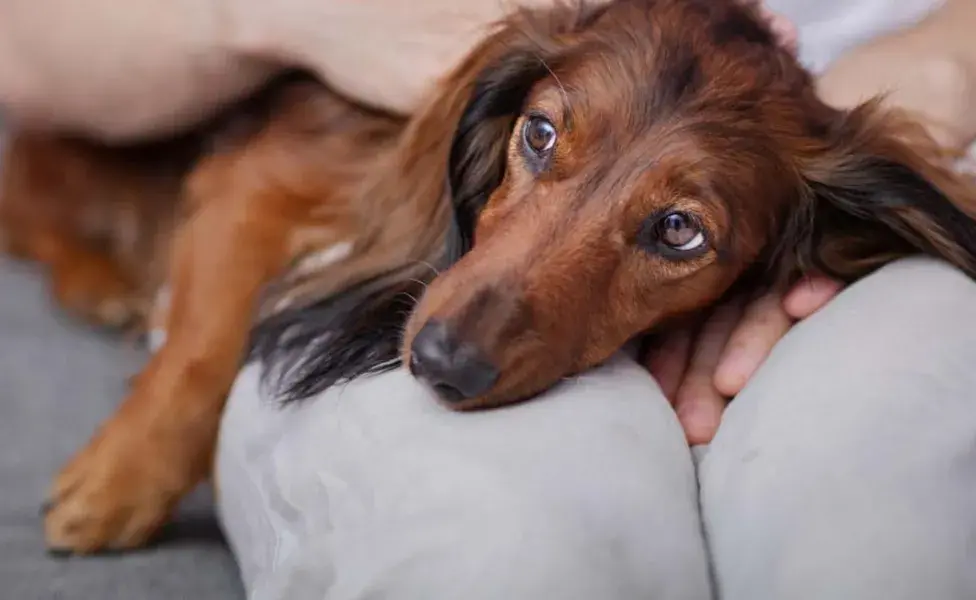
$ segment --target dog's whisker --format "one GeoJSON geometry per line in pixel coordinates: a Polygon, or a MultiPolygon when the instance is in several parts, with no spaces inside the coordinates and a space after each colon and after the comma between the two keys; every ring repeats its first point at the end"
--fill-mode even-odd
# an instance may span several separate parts
{"type": "Polygon", "coordinates": [[[542,55],[534,51],[532,53],[540,62],[543,66],[553,78],[559,88],[567,107],[572,111],[572,106],[568,92],[560,79],[542,55]]]}
{"type": "Polygon", "coordinates": [[[440,275],[441,271],[433,264],[426,260],[422,259],[417,259],[419,260],[414,261],[414,264],[418,264],[426,267],[432,272],[435,277],[440,275]]]}
{"type": "Polygon", "coordinates": [[[419,301],[416,297],[411,294],[407,292],[402,292],[404,296],[406,296],[415,304],[419,304],[419,301]]]}

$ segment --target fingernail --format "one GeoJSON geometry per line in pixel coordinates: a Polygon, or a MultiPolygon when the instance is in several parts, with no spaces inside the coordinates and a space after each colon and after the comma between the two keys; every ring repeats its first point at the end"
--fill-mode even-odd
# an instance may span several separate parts
{"type": "Polygon", "coordinates": [[[712,438],[717,427],[710,418],[703,418],[703,415],[693,413],[704,411],[686,411],[684,415],[679,412],[679,420],[685,433],[686,439],[690,445],[708,444],[712,438]]]}

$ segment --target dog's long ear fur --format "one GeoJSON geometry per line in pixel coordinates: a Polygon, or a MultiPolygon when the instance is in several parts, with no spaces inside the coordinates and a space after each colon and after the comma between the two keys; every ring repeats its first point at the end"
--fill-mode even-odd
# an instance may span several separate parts
{"type": "MultiPolygon", "coordinates": [[[[580,6],[567,6],[545,11],[524,10],[511,17],[505,29],[492,44],[501,51],[479,72],[454,134],[451,146],[448,169],[449,184],[460,230],[470,235],[473,231],[477,215],[502,180],[505,172],[505,150],[515,122],[533,85],[554,72],[563,56],[571,34],[584,28],[604,11],[604,6],[580,6]]],[[[469,248],[470,238],[464,241],[469,248]]]]}
{"type": "Polygon", "coordinates": [[[813,270],[850,282],[895,259],[912,254],[926,254],[946,261],[976,277],[976,187],[971,179],[954,171],[948,158],[923,131],[921,127],[900,114],[882,110],[877,99],[848,112],[829,111],[833,116],[813,148],[808,148],[798,167],[802,179],[800,197],[787,221],[776,253],[786,261],[779,265],[794,276],[813,270]]]}

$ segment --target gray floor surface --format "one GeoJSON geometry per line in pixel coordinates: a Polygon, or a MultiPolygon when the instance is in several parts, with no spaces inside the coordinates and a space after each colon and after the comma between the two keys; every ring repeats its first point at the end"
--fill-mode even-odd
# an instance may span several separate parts
{"type": "Polygon", "coordinates": [[[224,543],[213,515],[208,489],[192,495],[156,547],[131,554],[90,558],[55,558],[45,554],[39,509],[47,484],[60,465],[89,438],[98,423],[118,404],[125,390],[125,379],[137,370],[146,356],[136,344],[89,329],[64,317],[50,301],[43,280],[32,267],[0,258],[0,600],[164,600],[185,599],[216,600],[244,598],[236,567],[224,543]]]}

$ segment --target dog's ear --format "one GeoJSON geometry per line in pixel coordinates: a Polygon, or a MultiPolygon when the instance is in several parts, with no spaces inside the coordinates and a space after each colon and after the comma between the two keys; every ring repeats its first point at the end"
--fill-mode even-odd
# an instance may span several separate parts
{"type": "Polygon", "coordinates": [[[921,126],[896,113],[882,111],[875,100],[848,112],[830,112],[833,116],[798,167],[803,181],[798,202],[793,208],[779,243],[779,255],[789,257],[787,268],[794,275],[815,270],[850,282],[897,258],[918,253],[940,258],[976,277],[976,187],[971,179],[954,171],[948,156],[923,132],[921,126]]]}
{"type": "Polygon", "coordinates": [[[464,232],[472,232],[476,217],[492,192],[501,182],[505,171],[506,145],[526,99],[533,86],[545,77],[553,75],[572,40],[572,34],[583,30],[605,10],[605,6],[566,6],[544,11],[521,10],[507,19],[496,34],[490,37],[470,57],[479,62],[474,69],[459,69],[471,77],[466,102],[454,132],[450,150],[448,170],[449,184],[460,228],[464,232]]]}
{"type": "Polygon", "coordinates": [[[448,174],[451,193],[461,231],[468,232],[473,230],[476,217],[492,192],[501,183],[505,170],[506,146],[527,95],[534,84],[546,76],[546,59],[523,47],[515,47],[506,52],[479,74],[468,102],[455,130],[449,157],[448,174]]]}

